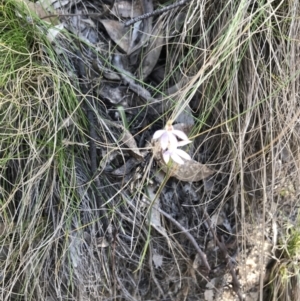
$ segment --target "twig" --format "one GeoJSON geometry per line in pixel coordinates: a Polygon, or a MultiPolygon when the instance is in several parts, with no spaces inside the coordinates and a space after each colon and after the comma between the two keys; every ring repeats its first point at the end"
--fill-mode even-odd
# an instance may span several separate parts
{"type": "Polygon", "coordinates": [[[136,80],[134,76],[129,72],[124,69],[121,59],[120,55],[115,54],[113,58],[113,67],[114,67],[116,71],[118,71],[125,84],[129,85],[129,89],[147,101],[155,102],[153,101],[155,101],[151,96],[150,92],[137,83],[135,83],[136,80]]]}
{"type": "Polygon", "coordinates": [[[172,4],[160,9],[158,9],[152,12],[141,15],[128,21],[124,23],[124,26],[127,27],[137,22],[148,18],[154,16],[159,15],[165,12],[173,9],[177,7],[182,6],[191,1],[192,0],[180,0],[179,2],[172,4]]]}
{"type": "MultiPolygon", "coordinates": [[[[97,139],[94,122],[95,122],[93,109],[92,108],[92,97],[87,94],[85,104],[87,113],[87,117],[89,124],[89,149],[91,165],[92,179],[94,181],[96,188],[95,195],[96,193],[96,200],[98,208],[104,211],[103,217],[102,215],[102,220],[104,231],[106,231],[108,225],[108,221],[106,215],[106,208],[102,208],[103,203],[101,199],[101,196],[99,192],[101,186],[99,179],[96,175],[97,171],[97,151],[95,142],[97,139]]],[[[77,53],[78,57],[79,77],[81,80],[80,86],[83,93],[86,94],[88,93],[88,89],[87,85],[83,83],[83,81],[86,75],[86,71],[83,62],[81,58],[81,54],[79,52],[77,53]]]]}
{"type": "Polygon", "coordinates": [[[231,256],[229,255],[223,239],[222,238],[222,242],[220,242],[212,226],[210,217],[206,211],[205,210],[204,215],[205,217],[209,228],[213,236],[216,243],[217,244],[226,260],[227,266],[229,267],[230,273],[232,277],[232,281],[233,289],[238,296],[239,300],[242,301],[244,300],[241,293],[239,280],[237,278],[236,272],[232,264],[231,256]]]}
{"type": "MultiPolygon", "coordinates": [[[[61,14],[59,13],[55,14],[51,14],[44,16],[40,18],[41,20],[49,18],[63,17],[66,16],[80,16],[93,17],[97,17],[99,18],[103,16],[104,14],[104,13],[90,13],[88,12],[86,13],[82,12],[84,13],[70,14],[72,13],[68,14],[61,14]]],[[[107,12],[105,12],[106,15],[107,12]]]]}
{"type": "Polygon", "coordinates": [[[113,290],[114,298],[116,301],[117,291],[117,283],[116,260],[116,249],[117,233],[117,229],[113,229],[112,246],[111,261],[112,259],[112,275],[114,280],[113,281],[113,290]]]}
{"type": "Polygon", "coordinates": [[[56,17],[67,16],[80,16],[95,17],[99,18],[102,17],[108,13],[113,7],[115,3],[115,0],[111,1],[108,2],[104,0],[103,3],[109,6],[109,8],[105,7],[104,6],[104,11],[100,13],[80,12],[82,13],[72,14],[60,14],[60,13],[48,15],[43,17],[41,17],[41,21],[43,19],[56,17]]]}
{"type": "Polygon", "coordinates": [[[187,229],[186,229],[178,222],[171,216],[160,208],[156,208],[156,210],[157,210],[170,221],[181,231],[185,234],[189,241],[190,241],[197,251],[203,263],[203,264],[207,270],[207,272],[210,272],[211,269],[206,257],[205,253],[201,250],[195,239],[190,233],[187,229]]]}
{"type": "Polygon", "coordinates": [[[152,279],[153,279],[160,293],[164,300],[166,298],[165,294],[160,284],[155,275],[155,273],[152,261],[153,259],[153,249],[152,242],[150,242],[149,249],[149,264],[151,272],[152,279]]]}

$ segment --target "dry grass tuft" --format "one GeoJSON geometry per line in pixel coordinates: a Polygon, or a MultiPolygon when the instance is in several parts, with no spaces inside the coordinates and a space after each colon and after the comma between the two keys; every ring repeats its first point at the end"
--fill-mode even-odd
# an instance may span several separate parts
{"type": "MultiPolygon", "coordinates": [[[[273,286],[263,294],[263,280],[254,284],[260,292],[260,300],[279,298],[297,286],[299,272],[293,259],[277,256],[277,240],[284,241],[287,221],[294,224],[298,232],[299,170],[300,115],[299,96],[299,6],[292,1],[210,1],[192,1],[153,19],[163,30],[164,43],[157,65],[148,77],[141,79],[141,64],[143,54],[132,68],[138,84],[151,94],[152,100],[147,102],[128,89],[124,72],[117,83],[106,80],[92,67],[96,58],[111,72],[117,73],[110,59],[117,47],[109,47],[108,37],[98,23],[96,33],[106,38],[96,47],[64,32],[54,48],[46,40],[46,25],[36,18],[28,22],[26,10],[19,10],[14,2],[1,1],[0,22],[0,124],[0,242],[0,300],[203,300],[208,282],[226,274],[225,261],[216,245],[204,214],[209,213],[217,238],[225,244],[229,255],[237,259],[237,266],[243,270],[249,249],[249,224],[261,225],[261,245],[269,234],[274,253],[260,249],[259,266],[262,277],[271,255],[279,257],[271,272],[273,286]],[[196,183],[179,181],[159,172],[147,147],[154,131],[162,127],[168,119],[193,123],[193,158],[217,171],[212,177],[196,183]],[[101,97],[105,84],[126,96],[121,108],[101,97]],[[206,270],[188,236],[187,230],[207,256],[211,271],[206,270]],[[142,154],[133,151],[123,137],[133,135],[142,154]]],[[[69,7],[99,11],[99,4],[72,3],[69,7]]],[[[214,281],[214,300],[225,300],[221,291],[230,281],[219,287],[214,281]]],[[[244,295],[253,291],[240,279],[244,295]]],[[[73,23],[67,19],[70,32],[73,23]]]]}

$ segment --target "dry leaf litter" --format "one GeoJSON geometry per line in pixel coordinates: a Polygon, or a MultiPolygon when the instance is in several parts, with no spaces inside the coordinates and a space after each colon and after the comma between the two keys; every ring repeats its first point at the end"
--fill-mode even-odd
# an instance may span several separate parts
{"type": "MultiPolygon", "coordinates": [[[[239,292],[245,300],[258,300],[260,278],[265,268],[268,258],[261,262],[261,253],[270,254],[271,243],[266,239],[262,239],[261,227],[252,228],[253,223],[246,223],[247,238],[243,236],[234,214],[237,210],[236,179],[231,179],[229,169],[221,168],[222,158],[216,158],[218,144],[206,134],[197,138],[185,149],[193,158],[182,164],[173,163],[169,165],[164,162],[160,142],[152,139],[153,133],[166,125],[158,119],[176,103],[180,105],[181,99],[176,99],[176,94],[189,80],[188,75],[180,77],[179,71],[160,89],[160,83],[169,71],[164,63],[168,42],[176,42],[176,31],[180,30],[190,3],[156,17],[148,17],[127,27],[124,22],[142,15],[152,13],[160,4],[145,0],[135,1],[78,1],[74,0],[56,1],[41,0],[35,3],[24,2],[43,19],[53,23],[47,34],[57,55],[66,59],[64,68],[71,78],[79,79],[83,94],[88,94],[86,113],[92,108],[93,113],[88,121],[94,123],[96,147],[95,159],[102,170],[101,185],[106,187],[107,200],[114,209],[114,219],[98,222],[92,227],[77,231],[69,238],[69,250],[75,287],[71,293],[72,300],[238,300],[239,292]],[[223,245],[232,265],[233,274],[229,270],[228,262],[216,243],[216,239],[223,245]],[[171,17],[175,20],[173,32],[167,27],[171,17]],[[130,127],[126,128],[122,120],[123,111],[130,127]],[[233,275],[237,277],[239,287],[233,288],[233,275]],[[108,141],[102,140],[104,131],[108,141]],[[208,261],[209,271],[203,259],[208,261]],[[204,213],[208,213],[210,221],[206,218],[204,213]],[[156,86],[162,92],[157,94],[156,86]]],[[[191,112],[197,110],[198,92],[174,123],[174,127],[190,135],[195,121],[191,112]]],[[[76,163],[78,187],[89,181],[91,176],[79,159],[76,163]]],[[[85,201],[81,202],[84,211],[94,210],[89,200],[96,199],[93,189],[79,191],[85,201]]],[[[68,294],[62,283],[53,282],[53,292],[43,300],[60,300],[57,291],[68,294]]],[[[61,279],[66,282],[71,272],[67,268],[59,271],[61,279]]],[[[222,133],[215,131],[216,141],[220,140],[222,133]]],[[[73,221],[75,229],[81,229],[79,222],[73,221]]]]}

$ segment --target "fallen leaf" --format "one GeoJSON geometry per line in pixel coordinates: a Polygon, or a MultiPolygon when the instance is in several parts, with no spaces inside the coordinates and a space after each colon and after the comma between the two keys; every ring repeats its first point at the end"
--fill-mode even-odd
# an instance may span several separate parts
{"type": "Polygon", "coordinates": [[[176,119],[177,122],[181,123],[194,125],[194,119],[192,113],[192,111],[189,105],[187,105],[184,110],[180,113],[176,119]]]}
{"type": "Polygon", "coordinates": [[[141,160],[143,159],[143,157],[139,150],[139,149],[134,138],[130,132],[126,129],[124,127],[124,130],[122,140],[129,149],[132,154],[136,159],[141,160]]]}
{"type": "MultiPolygon", "coordinates": [[[[148,40],[148,36],[152,31],[152,25],[153,17],[151,16],[150,17],[143,20],[143,27],[144,33],[146,33],[147,34],[143,36],[144,41],[142,42],[144,43],[148,40]]],[[[147,14],[151,15],[152,11],[153,13],[153,1],[151,0],[140,0],[143,12],[143,14],[147,14]]]]}
{"type": "Polygon", "coordinates": [[[111,103],[115,105],[118,104],[123,101],[123,98],[126,92],[126,88],[128,87],[122,87],[115,85],[115,86],[105,83],[106,84],[102,85],[98,92],[99,96],[101,96],[102,99],[106,99],[111,103]]]}
{"type": "Polygon", "coordinates": [[[146,34],[143,30],[143,22],[141,21],[134,23],[134,25],[128,28],[121,22],[114,20],[104,19],[106,20],[100,20],[101,24],[102,23],[111,39],[128,55],[132,53],[138,49],[142,47],[146,40],[146,39],[142,37],[146,34]]]}
{"type": "Polygon", "coordinates": [[[199,253],[197,253],[193,262],[192,267],[195,271],[196,270],[201,266],[201,259],[199,255],[199,253]]]}
{"type": "Polygon", "coordinates": [[[148,101],[154,101],[154,100],[151,96],[150,92],[147,90],[141,85],[135,82],[135,78],[134,75],[129,72],[124,68],[121,57],[120,55],[114,55],[113,60],[113,65],[115,68],[120,74],[125,84],[128,84],[129,87],[131,91],[132,91],[142,98],[148,101]]]}
{"type": "MultiPolygon", "coordinates": [[[[152,31],[152,22],[153,18],[151,15],[150,17],[145,19],[141,21],[136,22],[132,25],[130,27],[131,30],[130,35],[130,45],[129,49],[127,53],[128,55],[133,54],[136,58],[142,48],[149,39],[150,35],[152,31]]],[[[142,14],[151,14],[153,11],[153,1],[151,0],[140,0],[140,2],[142,9],[142,14]]]]}
{"type": "Polygon", "coordinates": [[[100,20],[101,24],[102,23],[111,39],[127,54],[130,48],[131,38],[130,29],[124,26],[124,24],[120,22],[119,21],[106,19],[107,20],[100,20]]]}
{"type": "Polygon", "coordinates": [[[25,5],[40,18],[43,18],[43,21],[48,22],[54,25],[58,24],[59,22],[57,17],[52,17],[50,18],[46,17],[54,14],[57,14],[56,10],[52,7],[48,7],[50,11],[51,12],[48,12],[45,6],[38,3],[31,2],[27,0],[20,0],[20,3],[22,3],[25,5]]]}
{"type": "Polygon", "coordinates": [[[145,35],[143,31],[143,22],[141,21],[137,21],[139,22],[135,22],[131,28],[130,46],[129,47],[127,54],[130,54],[137,50],[141,48],[144,42],[143,36],[145,35]]]}
{"type": "MultiPolygon", "coordinates": [[[[92,61],[92,66],[95,71],[102,75],[107,79],[115,81],[115,80],[119,81],[121,77],[115,72],[111,70],[108,68],[106,68],[100,60],[95,59],[95,60],[92,61]]],[[[101,85],[101,87],[99,90],[100,93],[102,89],[108,85],[101,85]]],[[[96,50],[100,52],[101,51],[101,47],[96,47],[96,50]]],[[[107,87],[112,90],[117,89],[114,86],[113,89],[109,86],[107,87]]],[[[121,101],[116,101],[116,103],[119,103],[121,101]]]]}
{"type": "Polygon", "coordinates": [[[130,159],[126,160],[125,164],[118,168],[110,172],[111,175],[119,177],[123,177],[129,174],[140,162],[134,158],[128,158],[130,159]]]}
{"type": "Polygon", "coordinates": [[[75,8],[74,12],[72,14],[68,19],[67,26],[69,31],[84,41],[89,44],[96,45],[97,42],[98,44],[98,31],[94,22],[91,20],[85,15],[86,13],[84,8],[78,9],[80,8],[75,8]]]}
{"type": "Polygon", "coordinates": [[[60,9],[58,10],[62,11],[65,9],[66,9],[72,5],[76,5],[75,4],[80,1],[76,1],[72,0],[73,1],[67,0],[39,0],[38,3],[40,3],[45,9],[46,7],[48,11],[50,9],[48,8],[60,9]]]}
{"type": "MultiPolygon", "coordinates": [[[[190,79],[189,77],[184,77],[178,81],[175,85],[171,86],[165,90],[164,89],[163,94],[157,96],[158,101],[160,102],[156,104],[156,108],[157,112],[161,114],[171,109],[174,105],[174,103],[182,103],[183,106],[183,100],[179,97],[181,97],[179,91],[183,89],[188,83],[190,79]]],[[[183,122],[183,118],[180,118],[181,120],[178,119],[178,116],[177,118],[178,122],[183,122]]],[[[157,66],[156,66],[154,70],[156,73],[157,66]]],[[[163,75],[162,74],[161,80],[163,79],[163,75]]],[[[153,70],[152,75],[153,77],[153,74],[153,70]]],[[[164,72],[163,69],[162,72],[164,72]]]]}
{"type": "MultiPolygon", "coordinates": [[[[47,38],[50,43],[53,43],[56,38],[64,28],[64,24],[62,23],[60,24],[55,26],[48,29],[48,31],[47,38]]],[[[56,53],[61,53],[64,52],[60,49],[56,49],[56,53]]]]}
{"type": "Polygon", "coordinates": [[[155,27],[147,44],[148,44],[144,51],[146,52],[145,56],[143,56],[143,60],[141,66],[139,69],[141,73],[139,77],[141,78],[139,79],[145,79],[152,71],[156,65],[160,55],[165,39],[162,34],[163,33],[162,20],[161,18],[157,23],[156,27],[155,27]]]}
{"type": "Polygon", "coordinates": [[[105,121],[105,122],[110,125],[115,127],[121,130],[122,132],[121,137],[119,138],[123,144],[121,147],[125,146],[123,145],[127,146],[130,152],[135,158],[139,160],[143,160],[144,156],[141,154],[139,149],[134,138],[130,132],[130,131],[120,124],[118,124],[115,122],[108,120],[105,121]]]}
{"type": "Polygon", "coordinates": [[[158,268],[162,266],[163,262],[163,256],[156,253],[154,253],[152,257],[152,260],[155,266],[155,268],[158,268]]]}
{"type": "Polygon", "coordinates": [[[101,237],[97,239],[97,247],[101,248],[105,248],[109,246],[109,244],[105,237],[101,237]]]}
{"type": "MultiPolygon", "coordinates": [[[[147,187],[147,191],[150,201],[152,204],[150,218],[150,225],[155,229],[169,241],[169,237],[167,232],[165,228],[161,225],[161,215],[158,209],[160,201],[159,196],[156,195],[155,191],[154,186],[148,185],[147,187]]],[[[163,179],[162,175],[158,172],[159,173],[156,173],[159,178],[160,176],[162,181],[163,179]]]]}
{"type": "Polygon", "coordinates": [[[205,290],[204,295],[204,299],[207,301],[213,301],[214,299],[214,294],[213,290],[205,290]]]}
{"type": "Polygon", "coordinates": [[[174,162],[171,166],[167,166],[163,160],[161,153],[161,148],[158,141],[153,148],[159,151],[154,151],[154,157],[159,165],[163,171],[171,177],[175,177],[179,180],[189,182],[196,182],[201,180],[215,173],[214,171],[210,169],[206,166],[194,160],[190,160],[181,165],[174,162]],[[157,146],[158,143],[158,148],[157,146]]]}
{"type": "Polygon", "coordinates": [[[82,258],[80,248],[81,250],[82,241],[79,237],[73,236],[71,236],[70,239],[69,251],[70,257],[72,263],[74,268],[76,268],[78,267],[80,263],[82,258]]]}
{"type": "Polygon", "coordinates": [[[182,131],[187,135],[189,135],[193,127],[193,123],[178,123],[173,126],[174,128],[175,129],[181,131],[182,131]]]}
{"type": "Polygon", "coordinates": [[[153,203],[151,209],[150,220],[150,224],[156,228],[160,228],[162,227],[161,222],[161,215],[158,209],[160,200],[159,198],[154,191],[154,187],[152,186],[148,186],[147,189],[148,194],[151,201],[153,203]]]}
{"type": "MultiPolygon", "coordinates": [[[[165,163],[162,156],[162,151],[160,141],[152,141],[152,150],[154,158],[161,169],[167,174],[171,177],[175,177],[179,180],[189,182],[196,182],[201,180],[215,173],[216,172],[212,170],[205,165],[191,159],[192,160],[185,161],[185,163],[180,165],[173,161],[170,166],[165,163]]],[[[191,126],[184,124],[177,124],[173,126],[178,130],[184,131],[187,135],[189,133],[191,126]]]]}
{"type": "Polygon", "coordinates": [[[116,15],[117,17],[126,18],[134,18],[143,14],[143,13],[140,1],[124,1],[120,0],[122,1],[115,1],[114,5],[112,9],[112,13],[116,15]]]}

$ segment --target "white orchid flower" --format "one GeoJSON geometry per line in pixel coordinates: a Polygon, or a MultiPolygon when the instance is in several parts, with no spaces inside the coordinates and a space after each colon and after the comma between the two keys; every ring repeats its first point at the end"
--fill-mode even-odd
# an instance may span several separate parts
{"type": "Polygon", "coordinates": [[[187,160],[191,160],[191,158],[189,154],[182,150],[177,148],[177,147],[186,145],[187,144],[191,142],[192,141],[180,141],[182,142],[177,142],[177,143],[176,147],[169,148],[169,149],[164,151],[162,155],[163,155],[163,159],[167,165],[170,159],[170,158],[175,162],[181,165],[185,163],[183,159],[187,160]]]}
{"type": "Polygon", "coordinates": [[[177,138],[179,138],[183,141],[188,142],[184,144],[186,144],[191,142],[185,133],[179,130],[175,130],[171,123],[172,122],[168,122],[164,130],[159,130],[154,133],[153,138],[154,140],[159,139],[161,146],[162,150],[171,149],[175,149],[178,145],[179,147],[177,138]]]}
{"type": "Polygon", "coordinates": [[[153,138],[155,140],[159,139],[160,145],[163,151],[162,155],[163,159],[166,164],[170,161],[170,158],[175,162],[179,164],[183,164],[186,162],[182,159],[191,160],[191,156],[184,151],[178,148],[178,147],[186,145],[192,142],[188,138],[186,134],[182,131],[174,129],[171,121],[168,121],[164,130],[159,130],[154,133],[153,138]],[[177,141],[178,138],[183,141],[177,141]]]}

